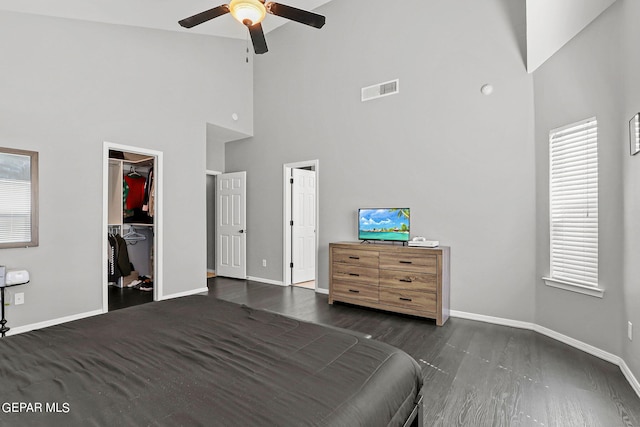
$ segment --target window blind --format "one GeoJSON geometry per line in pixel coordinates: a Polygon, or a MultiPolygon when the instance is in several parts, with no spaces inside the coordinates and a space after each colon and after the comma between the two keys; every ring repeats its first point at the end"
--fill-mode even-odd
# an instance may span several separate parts
{"type": "Polygon", "coordinates": [[[7,243],[27,242],[31,241],[31,183],[27,181],[0,179],[0,241],[7,243]]]}
{"type": "Polygon", "coordinates": [[[28,156],[3,153],[4,160],[0,165],[0,242],[8,243],[31,242],[31,191],[30,160],[28,156]]]}
{"type": "Polygon", "coordinates": [[[550,216],[551,278],[583,285],[598,287],[598,168],[597,145],[597,119],[591,118],[550,132],[550,216]]]}

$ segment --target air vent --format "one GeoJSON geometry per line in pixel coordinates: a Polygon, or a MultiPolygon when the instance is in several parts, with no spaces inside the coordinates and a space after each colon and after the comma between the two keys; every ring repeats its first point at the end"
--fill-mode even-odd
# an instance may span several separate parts
{"type": "Polygon", "coordinates": [[[394,80],[378,84],[367,87],[361,89],[361,98],[362,102],[399,93],[399,79],[394,80]]]}

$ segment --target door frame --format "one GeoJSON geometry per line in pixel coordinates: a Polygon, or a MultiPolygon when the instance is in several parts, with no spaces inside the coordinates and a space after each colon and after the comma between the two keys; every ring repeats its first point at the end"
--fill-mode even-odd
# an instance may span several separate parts
{"type": "Polygon", "coordinates": [[[306,168],[311,167],[316,174],[315,215],[316,231],[315,254],[315,291],[318,291],[318,260],[320,228],[319,221],[320,204],[319,165],[319,159],[304,161],[283,164],[283,262],[283,284],[286,286],[292,286],[292,278],[291,269],[289,266],[292,258],[291,229],[290,225],[292,204],[291,186],[289,181],[290,175],[289,171],[292,169],[306,168]]]}
{"type": "Polygon", "coordinates": [[[153,294],[155,302],[163,299],[163,218],[163,152],[149,149],[103,141],[103,186],[102,190],[103,200],[102,241],[102,290],[102,313],[108,313],[108,256],[107,252],[108,242],[107,230],[108,226],[108,189],[109,161],[109,150],[114,150],[155,157],[154,172],[155,189],[154,238],[154,287],[153,294]]]}
{"type": "MultiPolygon", "coordinates": [[[[214,225],[214,254],[217,243],[217,203],[214,209],[213,215],[214,225]]],[[[205,180],[210,176],[215,176],[220,175],[224,172],[211,170],[206,170],[205,180]]],[[[215,260],[214,265],[214,270],[207,269],[207,273],[212,273],[216,274],[217,257],[216,259],[214,255],[215,260]]],[[[214,185],[214,199],[216,198],[217,192],[214,185]]],[[[205,182],[205,192],[206,190],[206,180],[205,182]]],[[[209,221],[208,217],[206,221],[209,221]]],[[[207,254],[207,260],[209,255],[207,254]]],[[[208,248],[208,241],[207,246],[208,248]]],[[[208,196],[208,194],[205,195],[208,196]]],[[[216,184],[217,186],[217,181],[216,184]]]]}

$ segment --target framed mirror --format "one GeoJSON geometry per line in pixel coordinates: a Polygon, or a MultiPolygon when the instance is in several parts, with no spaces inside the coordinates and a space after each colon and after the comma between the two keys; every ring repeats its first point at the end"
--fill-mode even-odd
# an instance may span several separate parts
{"type": "Polygon", "coordinates": [[[38,245],[38,152],[13,149],[0,147],[0,248],[6,248],[29,247],[38,245]]]}
{"type": "Polygon", "coordinates": [[[640,113],[637,113],[629,122],[630,151],[630,155],[636,155],[640,150],[640,113]]]}

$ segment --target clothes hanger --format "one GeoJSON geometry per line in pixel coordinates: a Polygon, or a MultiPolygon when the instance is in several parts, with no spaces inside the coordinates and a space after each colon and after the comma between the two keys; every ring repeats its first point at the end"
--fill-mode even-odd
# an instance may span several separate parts
{"type": "Polygon", "coordinates": [[[128,241],[133,241],[138,242],[136,241],[146,240],[146,236],[135,231],[135,230],[134,226],[130,226],[129,230],[126,234],[122,236],[122,238],[128,241]]]}
{"type": "Polygon", "coordinates": [[[131,177],[141,177],[141,175],[137,172],[135,170],[134,166],[132,165],[131,164],[130,169],[128,176],[131,177]]]}

